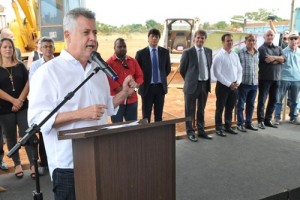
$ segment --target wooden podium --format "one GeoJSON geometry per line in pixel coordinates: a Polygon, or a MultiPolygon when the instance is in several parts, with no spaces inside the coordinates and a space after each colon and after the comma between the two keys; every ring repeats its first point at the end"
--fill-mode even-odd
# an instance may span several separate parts
{"type": "Polygon", "coordinates": [[[113,124],[63,131],[58,133],[59,140],[68,139],[73,139],[73,148],[74,166],[76,197],[77,200],[176,200],[175,169],[175,124],[181,122],[185,121],[185,118],[171,120],[153,123],[140,124],[132,126],[127,126],[125,122],[119,126],[113,124]]]}

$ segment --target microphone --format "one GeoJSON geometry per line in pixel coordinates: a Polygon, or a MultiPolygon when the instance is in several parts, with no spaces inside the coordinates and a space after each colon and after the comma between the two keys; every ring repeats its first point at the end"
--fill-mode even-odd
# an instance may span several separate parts
{"type": "Polygon", "coordinates": [[[100,69],[113,80],[116,81],[119,79],[115,71],[103,60],[98,52],[94,51],[91,54],[91,60],[97,63],[100,69]]]}

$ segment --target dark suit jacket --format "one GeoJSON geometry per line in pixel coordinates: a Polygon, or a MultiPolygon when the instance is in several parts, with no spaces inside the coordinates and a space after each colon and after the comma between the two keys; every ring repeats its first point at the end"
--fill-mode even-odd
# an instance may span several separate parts
{"type": "MultiPolygon", "coordinates": [[[[136,53],[136,57],[135,57],[139,64],[143,72],[144,76],[144,82],[139,88],[138,92],[141,96],[145,96],[147,94],[149,87],[151,83],[152,73],[152,69],[151,56],[150,52],[149,47],[140,50],[136,53]]],[[[167,82],[167,77],[171,70],[171,64],[169,50],[166,49],[162,47],[158,47],[158,57],[160,73],[160,75],[165,95],[167,92],[167,87],[168,89],[167,82]]]]}
{"type": "MultiPolygon", "coordinates": [[[[184,51],[181,57],[180,64],[180,73],[184,80],[184,92],[188,94],[192,94],[196,91],[197,87],[198,77],[199,73],[198,62],[197,52],[195,46],[185,50],[184,51]]],[[[204,47],[204,51],[206,56],[207,62],[208,71],[209,79],[207,82],[208,86],[207,87],[207,91],[210,92],[210,84],[211,78],[210,71],[212,63],[212,50],[208,48],[204,47]]]]}

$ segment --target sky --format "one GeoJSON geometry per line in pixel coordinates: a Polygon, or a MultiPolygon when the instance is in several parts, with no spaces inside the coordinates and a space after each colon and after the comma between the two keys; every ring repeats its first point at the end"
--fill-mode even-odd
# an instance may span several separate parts
{"type": "MultiPolygon", "coordinates": [[[[135,24],[145,24],[146,21],[152,19],[159,23],[163,23],[166,18],[193,18],[197,17],[200,18],[200,23],[208,22],[211,24],[221,21],[229,22],[230,18],[235,15],[243,15],[247,12],[257,11],[260,7],[270,11],[274,10],[274,14],[282,18],[290,19],[291,8],[292,0],[224,0],[226,1],[218,0],[184,0],[186,1],[178,0],[152,0],[148,1],[138,0],[86,0],[86,7],[94,11],[98,22],[102,23],[117,26],[135,24]]],[[[15,16],[10,5],[11,0],[0,0],[0,3],[6,7],[7,22],[8,21],[15,16]]],[[[295,8],[300,7],[300,0],[295,0],[295,8]]]]}

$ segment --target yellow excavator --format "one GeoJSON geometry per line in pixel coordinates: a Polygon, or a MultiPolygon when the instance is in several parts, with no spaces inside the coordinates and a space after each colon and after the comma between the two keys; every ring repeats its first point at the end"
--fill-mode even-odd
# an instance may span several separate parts
{"type": "Polygon", "coordinates": [[[55,54],[59,54],[64,47],[65,47],[63,31],[63,17],[65,13],[72,9],[76,7],[85,7],[85,0],[12,0],[11,4],[15,14],[15,19],[9,23],[9,27],[14,34],[15,40],[15,45],[21,50],[23,59],[26,60],[30,52],[36,49],[36,42],[38,38],[45,36],[52,37],[55,41],[55,54]]]}

